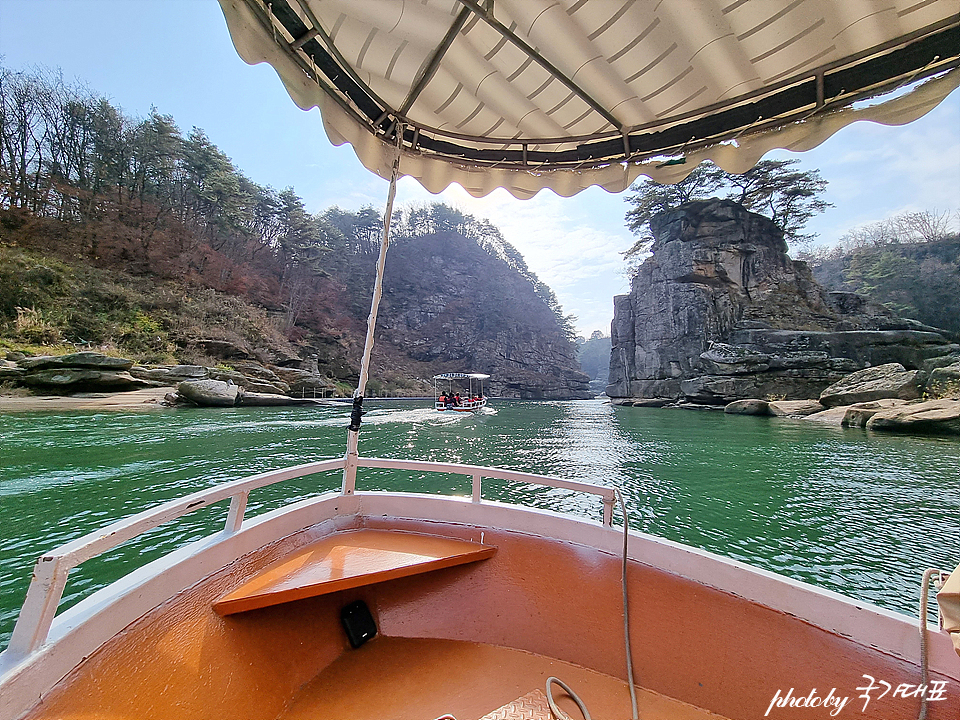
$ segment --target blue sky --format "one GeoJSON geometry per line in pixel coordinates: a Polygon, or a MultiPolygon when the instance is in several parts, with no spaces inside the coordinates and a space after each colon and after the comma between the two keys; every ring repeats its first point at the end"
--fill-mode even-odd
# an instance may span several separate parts
{"type": "MultiPolygon", "coordinates": [[[[302,112],[293,104],[270,66],[248,66],[236,55],[216,0],[0,0],[0,55],[8,69],[28,69],[38,65],[60,69],[68,80],[79,80],[134,116],[144,116],[152,106],[171,116],[184,131],[199,126],[254,182],[279,188],[293,186],[313,213],[334,205],[353,211],[368,203],[382,210],[387,183],[362,168],[349,146],[332,147],[325,136],[317,110],[302,112]]],[[[800,159],[802,169],[818,168],[828,183],[827,200],[836,205],[810,223],[809,228],[820,235],[819,242],[832,244],[850,229],[906,211],[931,210],[956,212],[960,206],[960,92],[954,92],[941,106],[916,123],[898,128],[861,122],[846,128],[815,150],[797,155],[781,151],[767,157],[800,159]]],[[[629,290],[620,253],[634,242],[622,221],[627,207],[623,197],[593,188],[567,200],[544,190],[531,200],[517,201],[503,190],[477,200],[455,186],[434,197],[408,177],[398,185],[399,204],[443,201],[475,216],[489,218],[524,255],[530,268],[555,291],[566,312],[578,316],[577,328],[586,335],[597,329],[609,334],[613,296],[629,290]]]]}

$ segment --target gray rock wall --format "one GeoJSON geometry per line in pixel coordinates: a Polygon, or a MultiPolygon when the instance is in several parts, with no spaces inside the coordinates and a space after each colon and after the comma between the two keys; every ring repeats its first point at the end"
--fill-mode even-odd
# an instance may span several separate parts
{"type": "Polygon", "coordinates": [[[782,232],[773,222],[730,201],[696,201],[656,216],[650,224],[655,239],[651,256],[640,267],[628,295],[615,297],[608,395],[614,398],[663,398],[707,404],[725,404],[743,398],[773,397],[791,400],[814,398],[826,387],[850,372],[873,365],[895,362],[917,369],[928,358],[944,355],[957,348],[935,329],[899,318],[851,293],[827,293],[814,281],[806,263],[790,260],[782,232]]]}
{"type": "Polygon", "coordinates": [[[380,341],[391,343],[416,361],[429,364],[434,372],[462,371],[490,373],[488,388],[491,396],[527,399],[583,399],[593,397],[588,376],[580,370],[575,345],[566,338],[553,313],[528,280],[485,252],[476,243],[453,234],[424,236],[398,242],[387,265],[378,329],[380,341]]]}

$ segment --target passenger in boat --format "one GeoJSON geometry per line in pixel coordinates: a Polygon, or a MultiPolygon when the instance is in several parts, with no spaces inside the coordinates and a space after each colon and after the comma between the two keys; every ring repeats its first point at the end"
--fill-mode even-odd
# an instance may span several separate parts
{"type": "Polygon", "coordinates": [[[462,405],[462,401],[459,393],[454,394],[454,400],[453,402],[454,406],[460,406],[462,405]]]}
{"type": "Polygon", "coordinates": [[[437,402],[441,404],[446,405],[447,403],[447,399],[446,394],[441,392],[441,393],[438,398],[437,402]]]}

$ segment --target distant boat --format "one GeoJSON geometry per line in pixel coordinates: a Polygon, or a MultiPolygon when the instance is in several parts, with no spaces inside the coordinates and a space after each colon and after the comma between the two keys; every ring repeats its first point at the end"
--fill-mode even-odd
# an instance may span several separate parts
{"type": "Polygon", "coordinates": [[[483,390],[483,381],[489,379],[490,375],[479,373],[443,373],[433,377],[434,387],[435,409],[439,411],[446,411],[469,412],[476,411],[486,406],[487,400],[483,390]],[[461,389],[466,391],[464,395],[460,394],[461,389]]]}

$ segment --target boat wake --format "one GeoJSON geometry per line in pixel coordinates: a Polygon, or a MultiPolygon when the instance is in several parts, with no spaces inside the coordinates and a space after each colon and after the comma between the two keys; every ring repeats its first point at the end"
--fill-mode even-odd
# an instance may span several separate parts
{"type": "Polygon", "coordinates": [[[365,424],[375,425],[389,423],[406,423],[440,425],[447,425],[459,422],[469,417],[471,413],[462,413],[450,412],[440,413],[432,408],[379,408],[367,412],[362,419],[365,424]]]}

